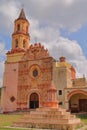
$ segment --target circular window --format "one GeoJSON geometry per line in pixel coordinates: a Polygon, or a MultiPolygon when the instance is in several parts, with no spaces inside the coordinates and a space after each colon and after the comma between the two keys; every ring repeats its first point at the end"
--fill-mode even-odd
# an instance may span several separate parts
{"type": "Polygon", "coordinates": [[[33,76],[36,77],[38,76],[38,72],[36,68],[33,72],[33,76]]]}
{"type": "Polygon", "coordinates": [[[15,97],[13,95],[10,99],[11,102],[14,102],[15,101],[15,97]]]}
{"type": "Polygon", "coordinates": [[[41,73],[40,67],[38,65],[34,65],[30,67],[29,70],[29,76],[34,79],[35,79],[35,80],[39,78],[41,73]]]}

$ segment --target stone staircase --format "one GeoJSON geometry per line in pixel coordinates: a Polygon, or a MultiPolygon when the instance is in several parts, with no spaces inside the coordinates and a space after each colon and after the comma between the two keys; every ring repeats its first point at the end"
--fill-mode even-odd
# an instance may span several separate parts
{"type": "Polygon", "coordinates": [[[64,130],[74,130],[74,128],[75,128],[79,125],[81,124],[81,120],[74,115],[71,115],[70,112],[66,112],[66,110],[65,109],[57,108],[49,108],[45,107],[47,108],[39,108],[35,110],[37,111],[31,111],[27,114],[26,114],[19,120],[13,123],[13,126],[16,127],[34,128],[45,129],[49,129],[64,130]]]}

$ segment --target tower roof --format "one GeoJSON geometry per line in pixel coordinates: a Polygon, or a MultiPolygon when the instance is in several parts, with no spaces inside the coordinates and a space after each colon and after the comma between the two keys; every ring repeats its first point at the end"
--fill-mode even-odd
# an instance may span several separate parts
{"type": "Polygon", "coordinates": [[[19,16],[18,19],[26,19],[25,13],[23,8],[22,8],[19,16]]]}

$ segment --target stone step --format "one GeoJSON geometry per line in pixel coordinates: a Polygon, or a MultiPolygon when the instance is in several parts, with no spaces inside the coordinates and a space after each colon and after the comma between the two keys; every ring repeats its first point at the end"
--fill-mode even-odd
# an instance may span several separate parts
{"type": "Polygon", "coordinates": [[[81,123],[80,119],[76,118],[76,116],[75,115],[71,115],[70,113],[65,111],[65,108],[62,112],[62,109],[55,108],[57,109],[49,108],[40,108],[35,111],[32,111],[29,113],[23,116],[19,121],[15,122],[14,122],[13,126],[21,127],[40,128],[56,128],[60,130],[73,130],[73,129],[76,125],[81,124],[81,123]],[[65,129],[63,127],[64,125],[65,129]],[[67,128],[71,127],[70,128],[70,129],[67,128]]]}
{"type": "Polygon", "coordinates": [[[17,123],[13,126],[18,127],[22,127],[27,128],[25,127],[29,128],[33,128],[44,129],[50,129],[63,130],[74,130],[72,129],[76,126],[74,124],[74,126],[67,124],[60,124],[62,123],[58,124],[54,124],[42,123],[31,123],[33,122],[27,123],[28,122],[24,123],[23,122],[21,123],[17,123]]]}
{"type": "Polygon", "coordinates": [[[46,119],[42,118],[31,118],[25,119],[27,118],[23,118],[17,122],[22,122],[20,123],[25,122],[31,123],[29,122],[38,123],[48,123],[51,124],[49,123],[54,124],[66,123],[64,124],[69,123],[69,124],[72,123],[70,124],[77,123],[77,120],[79,124],[80,120],[80,119],[75,118],[77,119],[69,118],[71,119],[63,119],[59,120],[61,119],[51,118],[53,119],[49,118],[44,118],[46,119]]]}
{"type": "Polygon", "coordinates": [[[66,109],[56,108],[49,108],[45,107],[43,108],[37,108],[36,111],[42,112],[46,111],[44,112],[53,112],[51,111],[56,112],[66,112],[66,109]]]}
{"type": "Polygon", "coordinates": [[[56,115],[70,115],[70,112],[57,111],[52,110],[54,111],[42,111],[38,110],[36,111],[31,111],[30,114],[36,114],[34,115],[41,114],[42,115],[43,114],[56,115]]]}
{"type": "Polygon", "coordinates": [[[37,115],[33,114],[29,114],[31,115],[25,115],[24,117],[25,119],[32,118],[45,118],[43,119],[48,118],[48,119],[51,118],[49,119],[54,118],[52,119],[56,118],[54,119],[61,119],[59,118],[64,119],[75,118],[75,116],[74,115],[70,116],[72,115],[55,115],[43,114],[45,115],[37,114],[39,115],[35,114],[37,115]]]}

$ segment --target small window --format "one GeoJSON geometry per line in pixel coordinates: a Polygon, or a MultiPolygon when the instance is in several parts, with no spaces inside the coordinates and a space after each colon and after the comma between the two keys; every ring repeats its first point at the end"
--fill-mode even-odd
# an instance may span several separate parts
{"type": "Polygon", "coordinates": [[[36,77],[38,76],[38,72],[36,68],[33,72],[33,76],[36,77]]]}
{"type": "Polygon", "coordinates": [[[16,71],[16,69],[13,69],[13,71],[16,71]]]}
{"type": "Polygon", "coordinates": [[[59,105],[63,105],[63,103],[61,102],[59,102],[59,105]]]}
{"type": "Polygon", "coordinates": [[[20,24],[18,24],[17,27],[17,31],[20,31],[20,24]]]}
{"type": "Polygon", "coordinates": [[[19,47],[18,46],[18,40],[16,38],[15,44],[15,48],[19,47]]]}
{"type": "Polygon", "coordinates": [[[59,95],[62,95],[62,90],[59,90],[59,95]]]}

